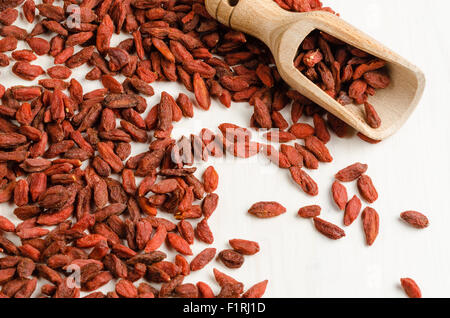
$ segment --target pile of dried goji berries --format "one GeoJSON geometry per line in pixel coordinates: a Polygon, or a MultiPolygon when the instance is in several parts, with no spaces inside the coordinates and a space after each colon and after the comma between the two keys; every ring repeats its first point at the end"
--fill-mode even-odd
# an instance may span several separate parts
{"type": "Polygon", "coordinates": [[[364,104],[365,116],[366,121],[369,126],[375,129],[381,127],[381,120],[375,109],[368,101],[368,96],[376,94],[376,89],[382,89],[388,87],[390,83],[390,78],[385,68],[386,62],[374,57],[335,38],[323,32],[318,31],[314,31],[305,38],[294,61],[294,66],[313,82],[342,105],[355,104],[357,105],[364,104]]]}
{"type": "MultiPolygon", "coordinates": [[[[195,176],[195,161],[227,155],[248,158],[261,152],[282,168],[289,168],[293,178],[305,192],[313,196],[318,193],[318,186],[302,168],[317,169],[320,162],[332,162],[332,158],[325,144],[331,139],[328,127],[340,138],[351,132],[347,125],[288,87],[279,76],[268,49],[259,41],[222,26],[208,15],[202,0],[47,0],[37,3],[32,0],[0,0],[0,68],[12,64],[12,72],[23,80],[34,81],[28,86],[0,87],[0,202],[14,201],[16,221],[0,216],[0,273],[1,297],[79,297],[81,292],[88,292],[87,297],[262,297],[267,285],[267,279],[245,290],[242,283],[214,268],[214,275],[222,290],[217,296],[205,282],[185,283],[184,279],[192,271],[200,270],[215,258],[216,248],[207,248],[189,261],[191,246],[197,240],[211,245],[215,239],[207,223],[220,201],[216,193],[219,177],[213,166],[207,168],[200,179],[195,176]],[[272,129],[265,136],[267,140],[283,143],[278,151],[274,146],[251,141],[251,130],[231,124],[221,124],[218,134],[206,129],[175,141],[171,136],[173,125],[184,117],[194,117],[195,106],[208,111],[212,98],[216,98],[225,106],[244,101],[255,107],[249,125],[253,128],[272,129]],[[175,97],[162,91],[159,104],[149,106],[145,97],[155,95],[151,83],[156,81],[179,81],[196,96],[194,102],[184,92],[175,97]],[[91,67],[84,79],[98,82],[100,88],[86,93],[71,71],[85,63],[91,67]],[[131,142],[149,143],[149,150],[131,157],[131,142]],[[36,63],[38,56],[52,56],[54,66],[46,69],[36,63]],[[110,44],[114,33],[130,35],[115,47],[110,44]],[[178,253],[172,262],[160,248],[165,244],[178,253]],[[31,32],[14,25],[19,18],[33,25],[31,32]],[[105,293],[95,290],[115,280],[115,290],[105,293]],[[279,111],[291,106],[291,126],[279,111]],[[314,127],[299,121],[302,116],[314,117],[314,127]],[[37,291],[37,277],[48,281],[37,291]],[[24,41],[28,49],[17,50],[18,41],[24,41]],[[304,144],[286,145],[297,139],[304,140],[304,144]],[[77,268],[79,276],[76,284],[72,274],[77,268]],[[127,78],[120,83],[116,74],[127,78]],[[49,42],[40,35],[53,36],[49,42]]],[[[354,101],[365,103],[368,123],[374,127],[380,124],[378,116],[366,97],[389,84],[389,77],[381,70],[383,63],[326,35],[315,32],[306,40],[315,45],[302,44],[299,57],[293,63],[310,78],[343,104],[354,101]]],[[[258,243],[241,239],[231,239],[231,248],[218,253],[218,259],[230,269],[243,266],[244,255],[253,255],[260,250],[258,243]]],[[[336,184],[332,190],[338,207],[345,210],[345,223],[350,225],[358,215],[361,202],[356,197],[348,202],[342,185],[336,184]]],[[[340,228],[319,218],[320,206],[302,208],[298,213],[303,217],[314,217],[315,228],[329,237],[338,238],[346,234],[340,228]]],[[[276,1],[282,8],[295,11],[328,10],[317,0],[276,1]]],[[[271,217],[285,212],[284,207],[274,202],[261,202],[252,206],[248,212],[260,217],[271,217]]],[[[368,241],[370,245],[375,238],[377,213],[368,207],[362,214],[368,241]]],[[[363,172],[356,176],[362,197],[370,202],[377,191],[363,172]]],[[[424,216],[415,212],[405,212],[401,218],[422,229],[429,223],[424,216]]],[[[420,290],[411,279],[403,279],[402,284],[410,296],[420,296],[420,290]]],[[[375,142],[359,134],[367,142],[375,142]]]]}

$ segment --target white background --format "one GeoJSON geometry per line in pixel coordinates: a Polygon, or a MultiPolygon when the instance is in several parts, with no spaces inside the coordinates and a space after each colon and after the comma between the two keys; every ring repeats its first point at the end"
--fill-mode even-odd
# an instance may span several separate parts
{"type": "MultiPolygon", "coordinates": [[[[215,236],[214,246],[219,251],[228,247],[228,239],[241,238],[259,241],[262,251],[254,256],[246,257],[242,268],[231,270],[214,260],[204,270],[192,274],[184,281],[194,283],[200,280],[210,283],[216,292],[220,291],[212,278],[212,267],[217,268],[245,283],[246,288],[265,279],[269,279],[266,297],[405,297],[398,283],[401,277],[412,277],[419,284],[425,297],[450,297],[450,251],[448,247],[450,223],[449,197],[450,193],[450,131],[447,126],[450,118],[449,92],[450,75],[449,2],[445,0],[424,1],[420,0],[332,0],[324,2],[340,13],[342,17],[379,40],[424,70],[427,80],[425,94],[419,106],[405,125],[397,134],[378,145],[368,145],[356,137],[341,139],[334,136],[328,145],[335,159],[332,164],[321,164],[319,171],[309,172],[319,185],[320,193],[316,198],[307,197],[290,179],[289,172],[278,169],[260,160],[254,161],[230,159],[213,164],[220,174],[220,184],[217,192],[220,197],[219,207],[209,221],[215,236]],[[372,206],[380,213],[380,233],[373,247],[366,246],[360,217],[351,226],[345,229],[347,236],[339,241],[332,241],[317,233],[310,220],[299,219],[296,214],[300,207],[312,204],[322,205],[322,218],[342,226],[343,214],[335,208],[330,195],[330,188],[337,171],[357,161],[368,163],[368,173],[379,191],[379,200],[372,206]],[[287,213],[274,219],[262,220],[248,215],[247,210],[254,202],[275,200],[287,207],[287,213]],[[425,213],[430,218],[430,228],[417,231],[399,220],[399,214],[406,210],[416,210],[425,213]]],[[[181,121],[175,125],[174,137],[198,133],[203,126],[216,131],[219,124],[225,122],[247,126],[253,109],[247,104],[234,104],[228,110],[214,100],[210,111],[206,112],[196,108],[194,119],[181,121]]],[[[157,95],[147,99],[150,107],[158,102],[160,92],[165,89],[176,97],[183,89],[176,83],[153,83],[157,95]]],[[[31,85],[11,74],[7,67],[1,71],[0,83],[7,87],[19,84],[31,85]]],[[[12,213],[13,205],[2,204],[0,213],[18,222],[12,213]]],[[[100,82],[83,81],[85,92],[101,86],[100,82]]],[[[81,79],[89,68],[83,65],[73,74],[81,79]]],[[[357,193],[356,184],[346,184],[350,197],[357,193]]],[[[195,255],[205,248],[207,244],[195,243],[193,249],[195,255]]],[[[134,154],[147,150],[147,145],[135,145],[134,154]]],[[[49,67],[53,64],[44,56],[37,61],[49,67]]],[[[114,285],[110,283],[102,291],[112,290],[114,285]]],[[[207,165],[199,166],[199,177],[207,165]]],[[[169,251],[169,260],[173,260],[174,253],[169,251]]],[[[113,44],[117,44],[122,38],[116,38],[113,44]]]]}

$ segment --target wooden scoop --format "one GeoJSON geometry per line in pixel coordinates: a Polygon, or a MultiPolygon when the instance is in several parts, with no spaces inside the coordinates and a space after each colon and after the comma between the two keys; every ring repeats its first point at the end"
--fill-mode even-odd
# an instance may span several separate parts
{"type": "Polygon", "coordinates": [[[302,13],[289,12],[281,8],[272,0],[206,0],[207,11],[221,23],[234,29],[251,35],[261,40],[270,48],[281,76],[290,86],[317,104],[321,106],[366,136],[376,140],[382,140],[396,132],[405,122],[416,107],[423,93],[425,82],[424,74],[420,69],[372,38],[333,14],[321,11],[302,13]],[[363,105],[356,105],[352,104],[343,106],[327,94],[296,69],[293,62],[299,47],[306,36],[316,29],[320,30],[387,62],[387,68],[391,79],[391,83],[388,88],[377,90],[375,96],[369,97],[369,101],[377,111],[382,121],[381,127],[377,129],[371,128],[365,121],[365,114],[363,105]]]}

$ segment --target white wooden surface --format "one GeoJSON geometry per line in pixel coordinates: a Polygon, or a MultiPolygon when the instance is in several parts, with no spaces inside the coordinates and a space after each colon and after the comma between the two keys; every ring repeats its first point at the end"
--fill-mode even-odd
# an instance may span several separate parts
{"type": "MultiPolygon", "coordinates": [[[[265,279],[269,280],[266,297],[405,297],[398,284],[401,277],[413,277],[420,286],[425,297],[450,297],[450,251],[448,247],[450,222],[449,192],[450,188],[450,131],[448,127],[450,112],[448,101],[450,77],[450,42],[448,38],[450,2],[443,0],[425,1],[419,0],[331,0],[326,2],[351,23],[378,39],[423,69],[428,80],[424,97],[415,113],[397,134],[378,145],[369,145],[355,137],[347,139],[333,138],[329,145],[336,161],[310,173],[319,184],[320,194],[315,199],[305,196],[291,180],[287,171],[281,171],[263,160],[242,160],[230,159],[213,163],[220,174],[220,184],[217,192],[220,196],[219,207],[209,222],[215,236],[214,246],[219,250],[228,248],[227,241],[235,237],[259,241],[261,253],[246,258],[242,269],[231,270],[216,261],[211,262],[204,270],[191,274],[185,282],[206,281],[219,291],[213,280],[212,268],[216,267],[245,283],[246,287],[265,279]],[[372,177],[381,198],[372,205],[380,213],[380,234],[373,247],[366,247],[360,218],[346,230],[347,236],[338,242],[331,241],[316,232],[311,222],[297,217],[297,210],[304,205],[319,204],[323,207],[322,217],[341,226],[343,215],[334,206],[330,197],[330,188],[336,171],[357,161],[369,164],[368,174],[372,177]],[[253,203],[261,200],[276,200],[286,206],[287,213],[275,219],[261,220],[248,215],[247,210],[253,203]],[[398,217],[401,212],[412,209],[428,214],[431,223],[428,229],[416,230],[403,223],[398,217]]],[[[228,110],[214,100],[210,112],[204,112],[196,107],[194,119],[182,121],[175,126],[174,136],[199,132],[203,126],[215,130],[218,124],[226,122],[247,126],[253,109],[247,104],[234,104],[228,110]]],[[[177,96],[182,90],[180,84],[155,83],[156,96],[148,99],[149,105],[156,104],[163,89],[177,96]]],[[[2,85],[30,84],[19,80],[6,69],[0,69],[2,85]]],[[[11,206],[3,204],[0,208],[0,213],[14,218],[11,206]]],[[[100,87],[98,82],[83,82],[85,91],[100,87]]],[[[81,79],[90,68],[83,65],[75,74],[81,79]]],[[[357,192],[356,184],[346,184],[350,196],[357,192]]],[[[193,247],[194,255],[207,246],[197,242],[193,247]]],[[[136,145],[134,153],[147,150],[147,145],[136,145]]],[[[46,65],[52,65],[46,58],[39,58],[46,65]]],[[[110,284],[102,290],[112,290],[114,285],[110,284]]],[[[200,176],[207,164],[197,170],[200,176]]],[[[173,253],[169,251],[169,260],[173,260],[173,253]]]]}

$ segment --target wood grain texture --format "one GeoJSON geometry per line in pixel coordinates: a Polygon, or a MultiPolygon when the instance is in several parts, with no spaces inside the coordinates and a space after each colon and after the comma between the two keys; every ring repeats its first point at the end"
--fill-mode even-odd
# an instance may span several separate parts
{"type": "Polygon", "coordinates": [[[425,85],[425,76],[420,69],[373,38],[331,13],[319,11],[303,13],[295,13],[284,10],[271,0],[239,0],[236,6],[231,6],[228,0],[206,0],[207,11],[220,22],[233,28],[259,38],[271,49],[281,76],[291,87],[332,113],[363,134],[373,139],[382,140],[392,135],[404,124],[416,107],[423,93],[425,85]],[[388,62],[387,67],[391,77],[391,85],[386,89],[377,91],[377,95],[369,97],[369,102],[374,106],[382,121],[381,127],[376,129],[371,128],[364,119],[365,115],[363,106],[352,104],[343,106],[319,88],[294,67],[293,61],[304,38],[315,29],[323,31],[341,40],[388,62]]]}
{"type": "MultiPolygon", "coordinates": [[[[213,279],[212,270],[216,268],[245,283],[246,288],[265,279],[269,280],[265,297],[405,297],[399,281],[400,277],[413,277],[420,286],[424,297],[450,297],[450,252],[447,246],[450,223],[450,203],[447,199],[450,187],[450,130],[447,125],[450,112],[448,101],[450,77],[450,42],[448,38],[450,1],[446,0],[425,1],[421,0],[323,0],[324,4],[340,12],[344,18],[418,64],[427,76],[428,85],[419,106],[398,133],[377,145],[366,144],[356,137],[341,139],[334,136],[328,145],[336,161],[310,173],[320,186],[318,198],[310,198],[301,192],[286,173],[256,156],[253,160],[217,159],[198,167],[199,177],[207,166],[213,164],[220,176],[218,192],[220,196],[219,205],[208,223],[215,235],[214,247],[219,251],[229,248],[228,241],[234,237],[258,241],[262,249],[255,255],[246,257],[242,269],[230,270],[215,259],[201,271],[195,272],[186,279],[186,283],[207,282],[217,294],[221,290],[213,279]],[[342,168],[357,161],[368,163],[368,172],[378,189],[381,198],[372,206],[380,213],[380,234],[372,247],[366,247],[360,218],[346,230],[347,237],[338,242],[332,242],[316,232],[310,221],[298,218],[297,212],[300,207],[313,204],[321,204],[323,218],[342,227],[343,214],[335,206],[330,194],[334,174],[342,168]],[[278,200],[288,211],[277,219],[257,220],[246,212],[253,203],[263,200],[278,200]],[[403,223],[399,216],[401,212],[412,209],[425,213],[430,220],[430,227],[420,232],[403,223]]],[[[219,124],[228,122],[247,127],[254,108],[245,103],[233,103],[229,110],[213,98],[211,108],[208,112],[195,108],[195,119],[184,120],[175,126],[173,138],[189,135],[206,127],[216,132],[219,124]]],[[[194,100],[194,95],[177,82],[154,82],[153,86],[157,92],[166,91],[176,97],[181,91],[194,100]]],[[[73,77],[78,79],[86,91],[101,88],[98,82],[83,79],[91,67],[84,65],[73,71],[73,77]]],[[[6,86],[31,84],[11,74],[11,66],[1,69],[2,84],[6,86]]],[[[20,221],[13,213],[13,204],[0,204],[0,214],[7,217],[17,225],[20,221]]],[[[133,144],[132,156],[148,150],[148,144],[133,144]]],[[[192,248],[195,255],[208,246],[197,242],[192,248]]],[[[159,102],[159,95],[145,97],[150,106],[159,102]]],[[[349,198],[358,192],[356,186],[348,183],[349,198]]],[[[39,57],[46,66],[53,66],[53,58],[39,57]]],[[[39,296],[40,287],[49,281],[40,278],[35,296],[39,296]]],[[[123,33],[114,38],[114,45],[127,38],[123,33]]],[[[164,248],[171,262],[177,252],[164,248]]],[[[106,292],[115,289],[111,282],[100,290],[106,292]]],[[[31,27],[19,20],[16,25],[31,31],[31,27]]],[[[290,106],[282,110],[284,118],[289,119],[290,106]]],[[[18,49],[28,49],[27,44],[20,41],[18,49]]],[[[18,239],[5,233],[7,237],[20,244],[18,239]]],[[[312,124],[305,116],[302,121],[312,124]]],[[[171,217],[164,212],[161,217],[171,217]]]]}

